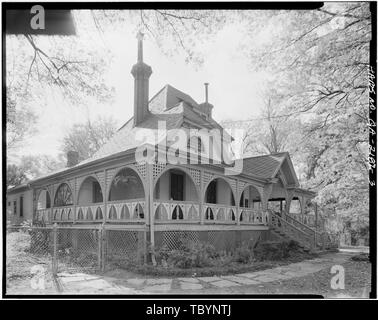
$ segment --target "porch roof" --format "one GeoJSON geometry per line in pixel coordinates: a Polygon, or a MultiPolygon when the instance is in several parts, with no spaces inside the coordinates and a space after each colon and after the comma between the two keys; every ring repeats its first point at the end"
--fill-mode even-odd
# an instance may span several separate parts
{"type": "Polygon", "coordinates": [[[267,155],[257,156],[245,158],[243,160],[243,173],[262,178],[266,179],[270,179],[275,177],[283,162],[289,154],[286,152],[281,153],[271,154],[267,155]]]}

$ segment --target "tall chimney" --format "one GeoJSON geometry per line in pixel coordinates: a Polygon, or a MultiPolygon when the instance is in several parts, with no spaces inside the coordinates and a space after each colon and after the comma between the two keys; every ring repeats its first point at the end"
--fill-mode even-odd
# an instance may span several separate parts
{"type": "Polygon", "coordinates": [[[205,87],[205,102],[208,103],[208,87],[209,83],[204,83],[205,87]]]}
{"type": "Polygon", "coordinates": [[[78,164],[79,162],[79,154],[77,151],[69,150],[66,155],[67,157],[67,167],[72,167],[78,164]]]}
{"type": "Polygon", "coordinates": [[[144,120],[149,111],[148,109],[149,87],[149,78],[152,73],[152,68],[143,62],[143,37],[144,35],[140,30],[137,35],[138,43],[138,59],[136,64],[132,68],[131,72],[134,77],[134,126],[136,126],[144,120]]]}
{"type": "Polygon", "coordinates": [[[204,83],[205,87],[205,102],[199,105],[200,109],[206,114],[208,118],[210,118],[212,117],[212,113],[213,105],[208,102],[208,89],[209,83],[204,83]]]}

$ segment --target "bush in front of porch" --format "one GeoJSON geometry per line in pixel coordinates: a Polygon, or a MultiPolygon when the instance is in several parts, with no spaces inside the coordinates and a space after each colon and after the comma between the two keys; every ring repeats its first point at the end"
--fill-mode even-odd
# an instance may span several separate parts
{"type": "Polygon", "coordinates": [[[131,271],[146,275],[171,277],[180,276],[210,276],[263,270],[265,269],[313,258],[318,256],[312,253],[304,252],[295,241],[265,242],[261,242],[256,245],[250,242],[244,242],[234,250],[230,252],[216,250],[213,245],[203,242],[185,240],[181,240],[176,249],[172,250],[165,246],[158,248],[154,251],[157,265],[150,265],[132,264],[127,268],[131,271]]]}

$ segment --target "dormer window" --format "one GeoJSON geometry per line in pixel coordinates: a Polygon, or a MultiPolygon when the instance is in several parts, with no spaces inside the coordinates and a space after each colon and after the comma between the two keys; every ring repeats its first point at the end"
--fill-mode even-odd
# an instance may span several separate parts
{"type": "Polygon", "coordinates": [[[198,153],[200,154],[204,152],[204,147],[202,142],[200,138],[201,137],[194,136],[190,138],[189,137],[187,144],[187,149],[196,153],[198,153]]]}

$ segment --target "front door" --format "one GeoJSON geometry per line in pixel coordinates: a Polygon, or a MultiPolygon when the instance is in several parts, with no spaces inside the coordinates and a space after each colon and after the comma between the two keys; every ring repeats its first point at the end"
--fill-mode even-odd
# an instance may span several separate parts
{"type": "Polygon", "coordinates": [[[171,173],[170,178],[170,198],[173,200],[180,201],[184,201],[184,178],[183,174],[171,173]]]}

